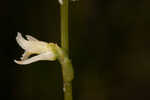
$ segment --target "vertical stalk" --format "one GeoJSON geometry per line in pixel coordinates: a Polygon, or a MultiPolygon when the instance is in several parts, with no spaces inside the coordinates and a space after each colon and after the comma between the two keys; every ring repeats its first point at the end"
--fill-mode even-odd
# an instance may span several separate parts
{"type": "Polygon", "coordinates": [[[63,0],[63,3],[60,8],[61,10],[61,44],[62,48],[64,48],[68,53],[69,51],[69,39],[67,38],[69,38],[68,34],[69,36],[68,31],[68,12],[69,4],[69,0],[63,0]]]}
{"type": "MultiPolygon", "coordinates": [[[[62,70],[64,83],[63,82],[64,86],[64,100],[72,100],[72,84],[73,74],[73,70],[72,65],[69,59],[70,58],[66,58],[65,56],[61,56],[63,57],[60,57],[60,61],[62,66],[62,70]]],[[[64,51],[67,55],[68,57],[69,50],[69,40],[68,25],[68,16],[69,0],[63,0],[63,5],[62,3],[60,7],[61,13],[61,45],[64,51]]]]}

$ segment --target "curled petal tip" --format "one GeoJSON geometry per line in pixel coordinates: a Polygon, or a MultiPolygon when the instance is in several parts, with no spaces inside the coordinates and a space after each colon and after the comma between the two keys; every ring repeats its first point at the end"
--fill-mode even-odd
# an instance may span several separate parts
{"type": "Polygon", "coordinates": [[[29,35],[26,35],[26,38],[30,41],[39,41],[39,40],[29,35]]]}
{"type": "Polygon", "coordinates": [[[19,32],[17,32],[17,35],[21,35],[21,33],[19,32]]]}
{"type": "Polygon", "coordinates": [[[16,39],[17,43],[24,49],[25,49],[27,44],[27,40],[23,38],[20,32],[18,32],[16,39]]]}
{"type": "Polygon", "coordinates": [[[26,65],[32,63],[30,62],[25,61],[27,60],[23,61],[20,61],[14,60],[15,63],[22,65],[26,65]]]}
{"type": "Polygon", "coordinates": [[[21,38],[21,33],[19,32],[17,32],[16,41],[20,36],[21,38]]]}
{"type": "Polygon", "coordinates": [[[18,64],[22,64],[22,61],[20,61],[14,60],[14,62],[18,64]]]}
{"type": "Polygon", "coordinates": [[[20,32],[17,32],[17,36],[16,39],[18,39],[23,38],[20,32]]]}

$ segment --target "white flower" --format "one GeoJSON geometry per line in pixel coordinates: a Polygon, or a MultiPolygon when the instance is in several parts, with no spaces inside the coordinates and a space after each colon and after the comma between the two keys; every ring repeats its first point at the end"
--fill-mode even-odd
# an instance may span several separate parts
{"type": "Polygon", "coordinates": [[[26,35],[27,40],[22,37],[21,33],[18,32],[16,39],[17,42],[22,48],[23,49],[25,50],[24,54],[22,56],[20,61],[14,60],[17,64],[24,64],[22,65],[28,64],[39,61],[40,60],[48,60],[52,61],[56,60],[56,54],[54,49],[54,45],[57,45],[53,43],[49,43],[42,41],[40,41],[33,37],[29,35],[26,35]],[[30,58],[28,57],[33,54],[37,54],[37,55],[30,58]]]}

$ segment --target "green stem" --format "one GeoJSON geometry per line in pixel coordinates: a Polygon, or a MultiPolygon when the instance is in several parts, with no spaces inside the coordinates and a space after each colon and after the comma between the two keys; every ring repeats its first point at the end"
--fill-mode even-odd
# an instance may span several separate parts
{"type": "Polygon", "coordinates": [[[61,10],[61,44],[62,48],[64,48],[68,53],[69,49],[69,41],[68,37],[69,39],[68,28],[68,14],[69,0],[63,0],[63,3],[60,8],[61,10]]]}
{"type": "Polygon", "coordinates": [[[64,100],[72,100],[72,85],[73,75],[73,71],[72,64],[68,57],[69,49],[69,40],[68,25],[68,16],[69,0],[63,0],[63,3],[60,8],[61,12],[61,43],[62,49],[60,48],[58,48],[59,60],[62,66],[62,70],[64,83],[63,82],[64,86],[64,100]]]}
{"type": "MultiPolygon", "coordinates": [[[[60,57],[59,56],[59,60],[62,66],[63,77],[64,83],[64,90],[63,88],[64,92],[64,100],[72,100],[72,81],[74,76],[72,75],[74,74],[72,64],[67,55],[65,55],[64,51],[63,53],[59,53],[60,57]]],[[[62,49],[61,51],[63,51],[62,49]]]]}

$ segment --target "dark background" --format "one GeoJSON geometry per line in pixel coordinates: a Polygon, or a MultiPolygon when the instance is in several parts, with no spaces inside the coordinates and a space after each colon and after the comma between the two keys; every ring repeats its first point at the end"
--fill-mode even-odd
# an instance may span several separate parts
{"type": "MultiPolygon", "coordinates": [[[[73,3],[70,2],[70,22],[69,26],[70,36],[70,57],[71,57],[75,72],[75,78],[73,81],[73,94],[74,100],[150,100],[150,24],[150,0],[80,0],[73,3]]],[[[21,66],[14,63],[13,60],[20,58],[23,51],[16,42],[15,38],[18,32],[20,32],[24,35],[29,34],[41,40],[49,42],[54,42],[60,44],[60,28],[59,23],[60,14],[59,5],[57,0],[1,0],[0,3],[0,94],[1,100],[63,100],[61,68],[58,62],[54,62],[42,61],[25,66],[21,66]]]]}

